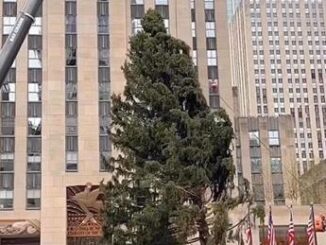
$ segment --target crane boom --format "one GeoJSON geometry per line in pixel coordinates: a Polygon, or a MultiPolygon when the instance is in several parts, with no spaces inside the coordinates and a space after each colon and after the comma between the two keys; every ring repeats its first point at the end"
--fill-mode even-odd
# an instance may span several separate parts
{"type": "Polygon", "coordinates": [[[34,21],[36,14],[39,9],[41,5],[43,0],[27,0],[25,6],[17,20],[10,34],[2,48],[0,52],[0,88],[3,84],[4,80],[18,53],[25,39],[28,34],[30,28],[34,21]]]}

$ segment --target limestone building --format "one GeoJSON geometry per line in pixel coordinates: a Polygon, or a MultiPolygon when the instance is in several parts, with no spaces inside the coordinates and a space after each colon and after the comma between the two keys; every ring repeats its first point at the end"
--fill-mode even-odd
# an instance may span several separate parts
{"type": "MultiPolygon", "coordinates": [[[[231,85],[228,33],[227,28],[226,1],[213,0],[62,0],[44,0],[43,7],[39,12],[35,22],[19,54],[6,79],[6,83],[1,90],[0,105],[1,109],[0,160],[0,244],[27,244],[60,245],[67,243],[67,196],[73,193],[94,191],[89,183],[96,185],[102,180],[110,177],[106,171],[104,161],[111,153],[111,146],[108,134],[109,126],[110,97],[111,93],[122,93],[124,86],[124,78],[120,68],[125,59],[129,37],[141,29],[140,20],[148,8],[156,8],[162,15],[168,31],[171,35],[184,40],[193,48],[193,57],[198,69],[200,84],[211,108],[225,107],[232,116],[231,85]],[[12,232],[14,225],[23,231],[18,235],[12,232]]],[[[20,11],[26,0],[0,0],[0,25],[2,44],[11,30],[20,11]]]]}
{"type": "Polygon", "coordinates": [[[325,68],[326,60],[326,29],[325,25],[326,17],[326,2],[322,0],[242,0],[230,22],[230,29],[232,73],[232,80],[239,90],[240,111],[242,116],[276,116],[286,114],[291,114],[294,120],[296,155],[300,174],[304,173],[311,165],[312,161],[317,162],[325,157],[326,149],[325,130],[326,124],[325,83],[326,72],[325,68]]]}

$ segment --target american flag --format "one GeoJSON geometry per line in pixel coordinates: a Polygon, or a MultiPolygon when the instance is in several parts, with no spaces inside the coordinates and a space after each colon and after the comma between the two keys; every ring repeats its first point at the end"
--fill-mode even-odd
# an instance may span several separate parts
{"type": "Polygon", "coordinates": [[[273,227],[272,212],[271,208],[270,206],[269,216],[268,233],[268,245],[276,245],[276,240],[274,226],[273,227]]]}
{"type": "Polygon", "coordinates": [[[288,245],[295,245],[295,233],[293,219],[292,207],[291,205],[290,212],[290,220],[288,232],[288,245]]]}
{"type": "Polygon", "coordinates": [[[309,217],[307,229],[308,241],[308,245],[316,245],[315,237],[315,233],[313,221],[313,207],[311,207],[310,211],[310,215],[309,217]]]}
{"type": "Polygon", "coordinates": [[[252,233],[250,223],[249,223],[247,228],[245,232],[246,234],[246,244],[248,245],[252,245],[253,240],[252,237],[252,233]]]}

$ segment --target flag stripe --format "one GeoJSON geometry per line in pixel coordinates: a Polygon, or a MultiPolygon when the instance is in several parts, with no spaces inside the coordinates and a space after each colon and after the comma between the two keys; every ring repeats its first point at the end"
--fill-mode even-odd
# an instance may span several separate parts
{"type": "Polygon", "coordinates": [[[269,217],[268,232],[268,244],[271,245],[276,245],[276,241],[275,232],[273,224],[272,215],[272,211],[270,207],[269,217]]]}
{"type": "Polygon", "coordinates": [[[292,207],[291,206],[290,213],[290,220],[288,234],[288,245],[295,245],[295,233],[293,219],[292,207]]]}
{"type": "Polygon", "coordinates": [[[315,234],[313,220],[313,211],[311,207],[310,214],[308,222],[307,231],[308,241],[308,245],[313,245],[317,244],[315,242],[315,234]]]}

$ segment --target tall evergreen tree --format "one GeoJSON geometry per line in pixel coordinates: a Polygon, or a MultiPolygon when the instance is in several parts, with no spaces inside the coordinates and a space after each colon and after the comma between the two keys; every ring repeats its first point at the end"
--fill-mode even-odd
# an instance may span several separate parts
{"type": "Polygon", "coordinates": [[[142,22],[143,31],[130,38],[130,47],[127,60],[123,67],[126,83],[123,96],[117,95],[112,96],[112,140],[115,148],[120,154],[111,160],[112,180],[107,183],[104,215],[104,238],[108,244],[121,245],[127,244],[138,245],[170,245],[187,244],[190,240],[198,241],[202,244],[222,244],[228,224],[227,215],[224,214],[236,201],[230,197],[229,189],[232,185],[234,170],[231,158],[230,148],[233,132],[230,120],[224,111],[211,112],[201,91],[192,59],[189,54],[190,48],[182,41],[172,37],[167,33],[162,19],[157,12],[149,9],[142,22]]]}

